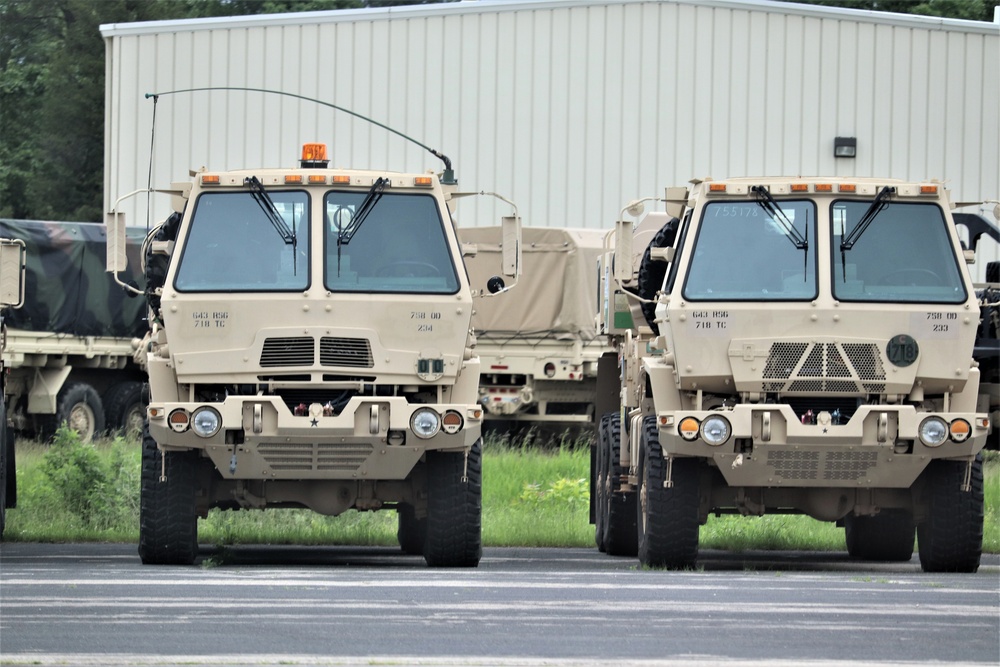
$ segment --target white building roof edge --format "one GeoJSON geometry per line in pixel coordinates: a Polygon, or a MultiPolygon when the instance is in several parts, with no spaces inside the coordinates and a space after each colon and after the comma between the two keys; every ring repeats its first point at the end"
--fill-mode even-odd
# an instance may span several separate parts
{"type": "Polygon", "coordinates": [[[792,15],[849,20],[931,29],[944,29],[976,33],[1000,34],[1000,25],[994,23],[840,8],[764,0],[465,0],[455,3],[289,13],[278,14],[105,24],[100,26],[102,37],[109,37],[221,29],[263,27],[414,18],[495,12],[508,12],[594,6],[605,6],[656,3],[689,5],[749,11],[754,10],[792,15]]]}

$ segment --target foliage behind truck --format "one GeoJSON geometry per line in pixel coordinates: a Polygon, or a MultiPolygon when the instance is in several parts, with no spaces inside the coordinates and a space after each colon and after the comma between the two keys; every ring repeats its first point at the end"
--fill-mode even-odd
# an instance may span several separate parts
{"type": "MultiPolygon", "coordinates": [[[[512,298],[482,300],[476,304],[473,321],[482,368],[479,397],[486,411],[487,424],[497,424],[497,430],[506,430],[506,424],[550,426],[561,428],[593,424],[598,359],[609,350],[605,338],[596,335],[593,320],[597,305],[594,287],[598,260],[606,234],[600,230],[524,227],[522,240],[523,274],[512,298]]],[[[500,227],[461,228],[460,239],[476,246],[476,254],[466,259],[470,278],[475,284],[486,280],[502,252],[500,227]]]]}
{"type": "MultiPolygon", "coordinates": [[[[175,213],[150,233],[144,262],[151,329],[143,346],[150,393],[143,438],[139,553],[144,563],[191,563],[197,555],[197,520],[211,509],[303,507],[332,516],[348,511],[397,510],[400,546],[434,566],[476,566],[481,556],[481,407],[477,402],[479,367],[471,332],[473,297],[450,208],[456,195],[454,183],[436,176],[328,168],[323,144],[306,144],[299,167],[198,172],[192,181],[172,185],[175,213]]],[[[121,270],[120,216],[109,214],[108,270],[121,270]]],[[[518,222],[516,215],[504,221],[510,243],[503,258],[506,275],[517,275],[518,222]]],[[[490,282],[497,291],[503,284],[498,276],[490,282]]]]}
{"type": "MultiPolygon", "coordinates": [[[[47,440],[64,421],[87,441],[107,430],[138,429],[142,418],[141,390],[144,374],[134,360],[134,340],[146,331],[144,300],[127,294],[104,270],[105,230],[102,224],[15,220],[0,220],[0,236],[22,240],[26,246],[25,306],[9,313],[6,322],[6,344],[3,354],[7,376],[4,391],[8,418],[17,432],[47,440]]],[[[138,261],[143,230],[129,232],[128,252],[138,261]]],[[[135,282],[140,276],[128,274],[127,279],[135,282]]]]}
{"type": "Polygon", "coordinates": [[[849,554],[871,560],[910,560],[916,533],[921,564],[926,571],[976,571],[981,555],[983,518],[982,450],[990,430],[986,397],[980,395],[980,367],[973,357],[981,310],[952,217],[948,195],[942,184],[869,179],[764,178],[693,182],[692,187],[666,190],[667,213],[651,213],[634,230],[628,221],[617,225],[615,259],[606,263],[602,323],[620,353],[608,393],[620,406],[604,415],[595,459],[597,545],[611,553],[636,554],[644,565],[688,568],[697,560],[699,526],[713,513],[801,513],[843,525],[849,554]]]}

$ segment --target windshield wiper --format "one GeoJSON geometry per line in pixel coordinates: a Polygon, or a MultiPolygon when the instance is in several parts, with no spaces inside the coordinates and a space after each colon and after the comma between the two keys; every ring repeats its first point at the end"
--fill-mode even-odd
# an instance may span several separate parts
{"type": "Polygon", "coordinates": [[[842,253],[847,250],[851,250],[858,240],[878,214],[889,205],[889,197],[896,192],[896,188],[889,186],[885,186],[877,195],[867,210],[855,226],[847,236],[843,238],[840,246],[842,253]]]}
{"type": "Polygon", "coordinates": [[[296,240],[295,233],[287,224],[281,216],[263,185],[255,175],[245,178],[244,184],[248,186],[252,197],[256,202],[279,234],[286,245],[296,245],[296,240]]]}
{"type": "Polygon", "coordinates": [[[755,195],[756,203],[770,215],[783,229],[787,238],[792,242],[796,249],[807,250],[809,246],[808,241],[808,223],[806,227],[806,236],[804,236],[796,229],[794,225],[771,195],[765,186],[752,186],[751,190],[755,195]]]}
{"type": "Polygon", "coordinates": [[[356,233],[366,218],[381,198],[384,188],[388,185],[389,181],[383,177],[379,177],[370,189],[348,224],[342,228],[338,226],[338,246],[348,244],[356,233]]]}

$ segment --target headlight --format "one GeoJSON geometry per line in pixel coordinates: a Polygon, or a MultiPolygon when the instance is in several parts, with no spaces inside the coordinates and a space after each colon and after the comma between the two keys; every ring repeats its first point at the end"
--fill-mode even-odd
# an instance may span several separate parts
{"type": "Polygon", "coordinates": [[[710,446],[718,446],[724,444],[729,438],[731,431],[730,423],[725,418],[718,416],[710,416],[703,421],[700,427],[700,434],[703,440],[710,446]]]}
{"type": "Polygon", "coordinates": [[[678,433],[684,440],[691,441],[695,440],[697,438],[699,430],[699,424],[698,420],[692,417],[688,417],[681,420],[678,426],[678,433]]]}
{"type": "Polygon", "coordinates": [[[929,417],[922,422],[919,427],[918,432],[921,441],[928,447],[937,447],[943,444],[949,436],[949,428],[946,422],[940,417],[929,417]]]}
{"type": "Polygon", "coordinates": [[[968,439],[971,433],[971,428],[968,422],[963,419],[957,419],[950,423],[950,435],[952,440],[957,443],[961,443],[968,439]]]}
{"type": "Polygon", "coordinates": [[[430,438],[438,433],[440,426],[440,417],[436,412],[428,408],[421,408],[414,412],[410,420],[410,425],[411,429],[417,437],[424,439],[430,438]]]}
{"type": "Polygon", "coordinates": [[[181,433],[187,430],[190,424],[190,416],[185,409],[175,409],[170,414],[168,418],[168,423],[170,427],[174,432],[181,433]]]}
{"type": "Polygon", "coordinates": [[[217,434],[221,427],[222,423],[221,416],[214,408],[203,407],[195,410],[192,416],[191,425],[194,432],[199,436],[204,438],[208,438],[217,434]]]}

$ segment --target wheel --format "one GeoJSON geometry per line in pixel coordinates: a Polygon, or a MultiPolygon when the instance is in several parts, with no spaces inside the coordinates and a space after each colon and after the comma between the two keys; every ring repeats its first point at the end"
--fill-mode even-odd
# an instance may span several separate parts
{"type": "Polygon", "coordinates": [[[944,283],[940,276],[934,272],[927,269],[917,268],[905,268],[888,273],[877,279],[876,284],[891,285],[922,285],[926,286],[941,285],[944,283]],[[891,278],[899,278],[903,282],[896,282],[891,278]],[[909,276],[909,280],[904,279],[909,276]]]}
{"type": "Polygon", "coordinates": [[[917,527],[918,551],[922,569],[927,572],[959,572],[972,573],[978,571],[982,549],[984,510],[984,493],[982,455],[978,453],[972,465],[970,480],[971,491],[962,490],[969,463],[956,461],[933,461],[924,473],[926,477],[925,498],[928,505],[925,519],[917,527]]]}
{"type": "Polygon", "coordinates": [[[473,445],[466,458],[465,453],[427,452],[427,479],[428,511],[426,540],[423,553],[427,564],[433,567],[476,567],[482,556],[481,528],[482,512],[482,443],[480,439],[473,445]],[[467,477],[463,481],[463,471],[467,477]]]}
{"type": "Polygon", "coordinates": [[[427,534],[427,518],[417,519],[413,506],[408,504],[400,504],[397,511],[398,517],[397,539],[404,553],[411,555],[423,555],[427,534]]]}
{"type": "Polygon", "coordinates": [[[595,542],[600,552],[606,552],[606,536],[607,508],[606,499],[607,465],[608,439],[607,430],[614,413],[608,413],[601,417],[598,429],[595,457],[596,470],[591,473],[595,476],[594,483],[594,496],[595,542]]]}
{"type": "Polygon", "coordinates": [[[889,562],[894,561],[904,562],[910,560],[913,554],[915,527],[911,513],[904,510],[884,510],[873,516],[857,516],[851,513],[845,517],[845,536],[848,553],[851,557],[865,560],[889,562]]]}
{"type": "Polygon", "coordinates": [[[14,507],[16,503],[16,469],[14,463],[14,441],[12,429],[7,425],[6,414],[6,404],[0,399],[0,540],[5,528],[6,511],[7,507],[14,507]],[[13,487],[15,493],[10,492],[13,487]]]}
{"type": "Polygon", "coordinates": [[[105,413],[105,423],[109,431],[119,431],[126,437],[135,437],[141,435],[145,416],[145,405],[143,401],[143,383],[136,381],[126,381],[113,386],[104,394],[103,401],[105,413]]]}
{"type": "Polygon", "coordinates": [[[607,437],[605,490],[604,494],[605,510],[605,535],[604,540],[606,553],[613,556],[636,556],[638,547],[637,529],[636,492],[621,492],[621,477],[629,471],[622,467],[620,461],[621,417],[619,413],[613,413],[608,424],[607,437]]]}
{"type": "Polygon", "coordinates": [[[672,469],[672,487],[664,488],[668,464],[662,454],[655,418],[649,417],[644,420],[639,462],[640,496],[637,504],[638,552],[640,563],[645,566],[678,569],[693,567],[697,558],[699,530],[699,463],[693,459],[674,458],[672,469]]]}
{"type": "Polygon", "coordinates": [[[139,556],[144,564],[192,564],[197,554],[197,529],[196,484],[197,462],[196,455],[191,452],[170,452],[166,457],[165,462],[155,440],[151,437],[146,423],[143,428],[140,497],[139,556]],[[161,474],[165,471],[166,479],[161,481],[161,474]]]}
{"type": "MultiPolygon", "coordinates": [[[[645,250],[641,261],[637,279],[637,286],[638,296],[646,300],[654,299],[657,291],[661,289],[669,264],[659,260],[653,260],[651,256],[651,249],[669,247],[673,245],[680,221],[676,218],[672,218],[655,235],[645,250]]],[[[655,323],[655,303],[641,303],[641,310],[648,324],[656,335],[660,333],[655,323]]]]}
{"type": "Polygon", "coordinates": [[[439,268],[432,264],[424,262],[412,261],[400,261],[387,264],[376,271],[376,275],[382,277],[439,277],[441,274],[439,268]]]}
{"type": "Polygon", "coordinates": [[[57,395],[55,415],[46,415],[42,418],[41,431],[43,440],[50,440],[60,426],[64,423],[79,434],[81,442],[90,443],[96,435],[102,433],[105,428],[105,422],[103,404],[96,390],[87,383],[77,382],[64,385],[57,395]]]}

